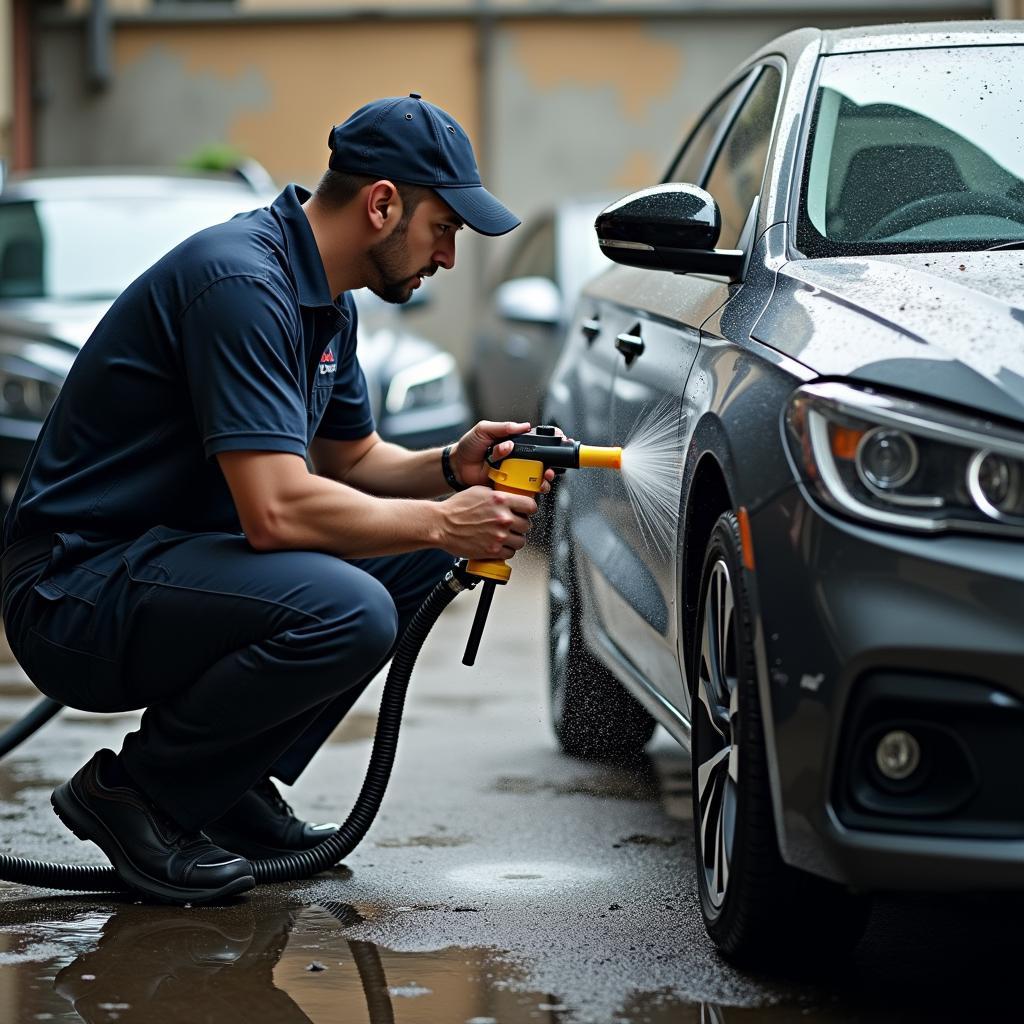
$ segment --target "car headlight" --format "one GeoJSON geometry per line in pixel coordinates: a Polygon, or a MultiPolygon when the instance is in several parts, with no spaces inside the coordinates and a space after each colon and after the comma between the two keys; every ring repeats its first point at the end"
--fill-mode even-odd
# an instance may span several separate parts
{"type": "Polygon", "coordinates": [[[0,416],[29,420],[44,420],[59,393],[59,388],[51,382],[37,379],[0,368],[0,416]]]}
{"type": "Polygon", "coordinates": [[[390,415],[459,401],[461,387],[454,358],[448,353],[442,352],[425,360],[400,369],[392,377],[385,399],[385,409],[390,415]]]}
{"type": "Polygon", "coordinates": [[[23,420],[44,421],[59,393],[61,383],[44,369],[24,360],[0,353],[0,416],[23,420]]]}
{"type": "Polygon", "coordinates": [[[803,386],[792,396],[785,414],[786,433],[794,465],[820,500],[833,509],[869,523],[932,533],[948,530],[1024,534],[1024,432],[921,402],[836,383],[820,383],[803,386]]]}

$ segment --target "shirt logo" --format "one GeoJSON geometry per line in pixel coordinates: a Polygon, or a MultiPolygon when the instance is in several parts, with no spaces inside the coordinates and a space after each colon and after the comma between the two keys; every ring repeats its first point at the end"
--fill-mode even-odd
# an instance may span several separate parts
{"type": "Polygon", "coordinates": [[[337,366],[334,354],[329,348],[322,354],[319,365],[319,372],[321,376],[331,374],[335,374],[337,366]]]}

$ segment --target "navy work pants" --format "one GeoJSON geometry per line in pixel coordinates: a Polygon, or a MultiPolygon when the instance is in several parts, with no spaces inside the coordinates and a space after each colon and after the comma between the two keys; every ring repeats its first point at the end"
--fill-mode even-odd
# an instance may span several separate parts
{"type": "Polygon", "coordinates": [[[227,810],[250,787],[267,774],[292,784],[388,657],[401,630],[454,560],[443,551],[427,550],[396,556],[349,560],[311,551],[255,552],[241,534],[186,532],[157,526],[136,540],[91,550],[75,535],[58,534],[51,558],[23,566],[4,580],[4,617],[11,646],[29,677],[42,692],[68,706],[90,711],[145,710],[139,729],[125,737],[120,757],[125,768],[144,792],[183,826],[198,829],[227,810]]]}

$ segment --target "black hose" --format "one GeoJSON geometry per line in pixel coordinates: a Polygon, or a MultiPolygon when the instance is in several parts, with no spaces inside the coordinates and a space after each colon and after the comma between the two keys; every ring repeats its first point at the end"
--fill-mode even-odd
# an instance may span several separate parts
{"type": "Polygon", "coordinates": [[[27,714],[13,724],[0,735],[0,759],[5,755],[25,741],[52,718],[62,710],[63,705],[50,698],[45,697],[33,706],[27,714]]]}
{"type": "MultiPolygon", "coordinates": [[[[401,636],[393,657],[384,688],[370,761],[361,791],[345,822],[335,833],[311,849],[271,858],[251,861],[256,882],[282,882],[305,878],[333,866],[354,850],[371,826],[381,804],[393,768],[406,693],[412,671],[423,643],[437,619],[459,592],[474,587],[478,579],[465,573],[461,560],[430,592],[401,636]]],[[[123,891],[128,888],[113,868],[93,865],[74,865],[35,861],[0,853],[0,880],[53,889],[96,892],[123,891]]],[[[9,749],[34,732],[59,711],[61,705],[51,701],[52,708],[41,702],[3,735],[4,740],[13,733],[20,737],[9,749]]]]}

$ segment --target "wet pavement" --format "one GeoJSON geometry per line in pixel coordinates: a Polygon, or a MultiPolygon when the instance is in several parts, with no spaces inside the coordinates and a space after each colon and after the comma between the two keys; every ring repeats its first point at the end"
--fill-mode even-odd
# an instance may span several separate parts
{"type": "MultiPolygon", "coordinates": [[[[262,889],[229,907],[176,908],[142,905],[122,896],[47,893],[0,884],[0,1021],[317,1022],[351,1021],[462,1024],[703,1022],[1000,1020],[1018,1017],[1017,960],[1024,901],[1000,898],[879,900],[867,937],[855,954],[827,971],[768,978],[738,971],[719,960],[704,934],[694,896],[688,761],[669,739],[656,737],[649,762],[634,771],[584,764],[558,754],[546,722],[543,564],[535,557],[517,557],[512,583],[497,594],[475,669],[460,664],[476,598],[470,594],[451,605],[427,642],[413,680],[396,769],[380,818],[344,866],[310,881],[262,889]]],[[[101,746],[116,747],[138,717],[65,713],[0,765],[0,849],[39,859],[103,863],[99,851],[74,839],[49,811],[48,793],[101,746]]],[[[362,782],[380,692],[376,683],[288,797],[301,814],[320,820],[343,816],[362,782]]],[[[0,727],[29,707],[35,695],[15,664],[0,664],[0,727]]]]}

